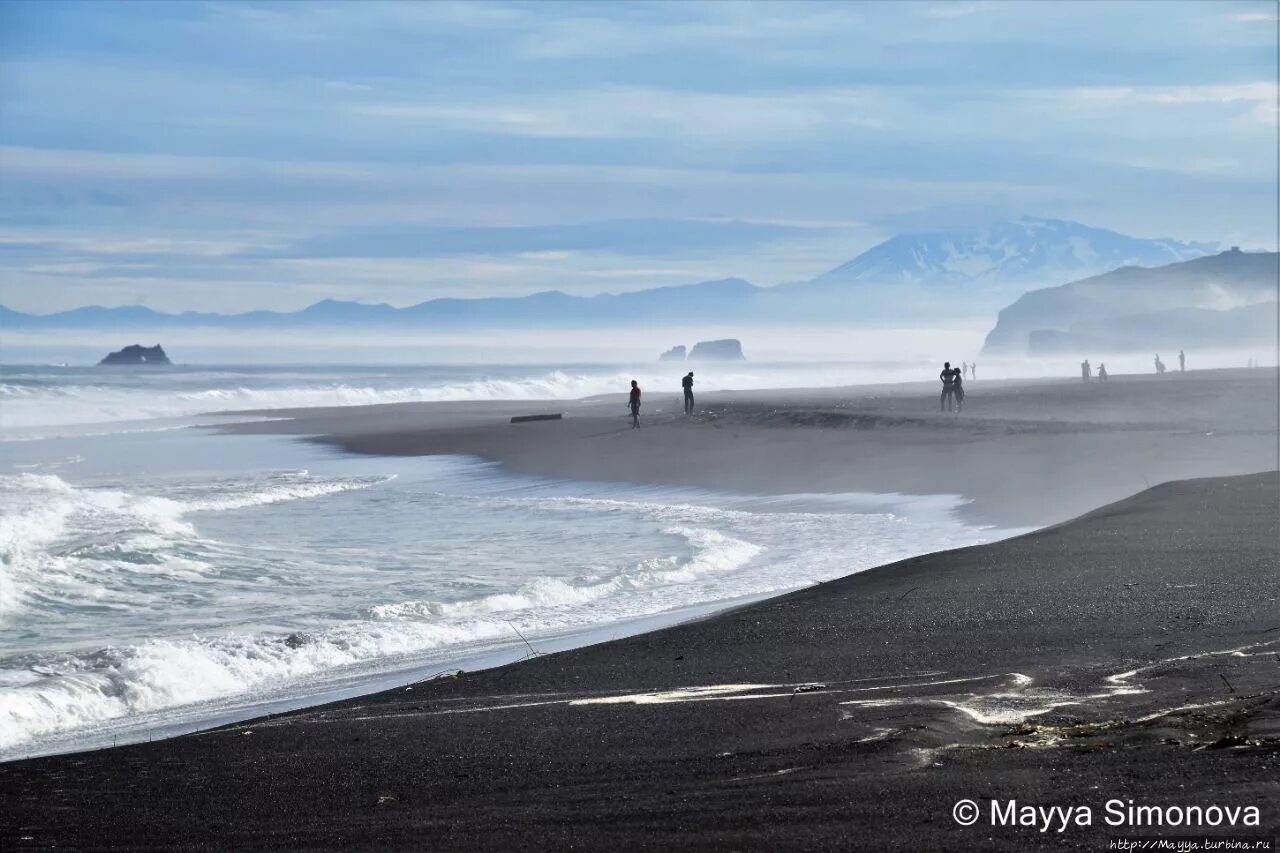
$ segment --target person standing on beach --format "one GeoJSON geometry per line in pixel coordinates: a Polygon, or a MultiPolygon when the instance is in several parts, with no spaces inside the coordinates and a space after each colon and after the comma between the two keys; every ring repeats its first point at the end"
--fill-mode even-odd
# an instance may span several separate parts
{"type": "Polygon", "coordinates": [[[976,363],[970,364],[970,378],[976,380],[976,363]]]}
{"type": "Polygon", "coordinates": [[[1165,365],[1161,360],[1158,354],[1156,354],[1154,359],[1155,369],[1157,374],[1160,375],[1164,373],[1166,369],[1165,365]]]}
{"type": "Polygon", "coordinates": [[[1104,382],[1108,380],[1108,375],[1105,367],[1105,363],[1100,363],[1098,370],[1098,380],[1104,382]]]}
{"type": "Polygon", "coordinates": [[[633,429],[640,429],[639,413],[641,402],[641,390],[636,380],[632,380],[628,405],[633,419],[633,429]]]}
{"type": "Polygon", "coordinates": [[[682,380],[682,384],[684,399],[684,411],[685,415],[691,415],[694,410],[693,379],[694,374],[691,370],[682,380]]]}
{"type": "Polygon", "coordinates": [[[1178,355],[1179,363],[1179,368],[1180,372],[1185,372],[1185,355],[1184,351],[1180,350],[1178,355]]]}
{"type": "Polygon", "coordinates": [[[1086,359],[1081,364],[1081,371],[1082,381],[1086,383],[1090,381],[1091,373],[1091,369],[1089,361],[1086,359]]]}
{"type": "Polygon", "coordinates": [[[968,366],[967,362],[962,362],[961,373],[962,378],[968,376],[968,366]]]}
{"type": "Polygon", "coordinates": [[[951,368],[950,362],[945,362],[943,370],[940,372],[939,377],[943,384],[940,401],[940,411],[948,411],[952,410],[953,394],[955,385],[955,381],[958,370],[951,368]]]}
{"type": "Polygon", "coordinates": [[[963,371],[959,371],[953,370],[953,395],[955,402],[955,411],[958,413],[963,410],[964,397],[963,380],[963,371]]]}

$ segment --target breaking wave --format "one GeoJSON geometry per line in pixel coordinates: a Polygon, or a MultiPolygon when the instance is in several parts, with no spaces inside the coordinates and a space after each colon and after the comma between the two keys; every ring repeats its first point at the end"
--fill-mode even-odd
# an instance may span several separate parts
{"type": "Polygon", "coordinates": [[[304,471],[277,473],[266,483],[224,483],[212,494],[185,499],[133,494],[119,489],[76,487],[54,474],[0,475],[0,620],[28,603],[93,604],[100,606],[137,602],[138,591],[105,583],[111,571],[162,573],[185,579],[210,567],[206,563],[175,553],[175,545],[200,538],[185,516],[190,513],[226,511],[329,495],[374,486],[390,480],[392,476],[316,480],[304,471]]]}
{"type": "MultiPolygon", "coordinates": [[[[621,391],[635,377],[645,386],[674,387],[672,368],[644,365],[632,368],[610,367],[515,372],[514,368],[500,368],[488,376],[483,368],[455,369],[445,372],[396,370],[372,374],[355,369],[338,373],[291,373],[280,371],[241,374],[211,371],[116,375],[82,370],[65,375],[6,373],[0,383],[0,431],[11,432],[36,428],[188,417],[213,412],[349,406],[415,402],[511,400],[566,400],[621,391]]],[[[847,365],[800,365],[732,364],[709,367],[703,390],[847,385],[856,379],[847,365]]]]}
{"type": "Polygon", "coordinates": [[[627,589],[652,589],[691,581],[704,572],[732,571],[762,552],[760,547],[708,529],[672,529],[694,548],[693,556],[683,561],[673,557],[645,562],[609,580],[577,584],[554,578],[537,578],[514,591],[458,602],[414,601],[371,607],[364,616],[319,630],[281,634],[194,637],[182,640],[158,639],[123,648],[109,647],[88,655],[52,655],[26,665],[39,676],[0,691],[0,752],[44,734],[236,695],[342,667],[470,643],[511,639],[517,630],[525,632],[589,625],[600,620],[601,613],[583,607],[627,589]]]}

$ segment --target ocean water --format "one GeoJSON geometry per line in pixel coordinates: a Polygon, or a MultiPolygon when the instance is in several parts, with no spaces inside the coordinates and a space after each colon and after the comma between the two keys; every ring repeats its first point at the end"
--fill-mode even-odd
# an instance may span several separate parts
{"type": "MultiPolygon", "coordinates": [[[[637,365],[329,366],[298,365],[285,367],[189,366],[152,370],[66,366],[0,366],[0,437],[15,439],[81,434],[92,425],[144,421],[138,428],[159,429],[170,420],[216,411],[454,400],[516,400],[571,399],[606,393],[625,393],[632,378],[647,388],[665,388],[677,392],[686,365],[651,363],[637,365]]],[[[936,378],[937,366],[922,363],[802,364],[763,364],[750,362],[697,365],[699,390],[837,386],[869,382],[936,378]]]]}
{"type": "Polygon", "coordinates": [[[587,484],[511,475],[482,460],[462,457],[388,458],[350,456],[282,437],[220,435],[206,427],[219,409],[419,399],[547,398],[614,390],[623,368],[549,372],[524,368],[175,370],[149,373],[30,367],[2,369],[0,381],[0,759],[162,736],[279,708],[291,707],[666,624],[725,605],[795,588],[919,553],[993,540],[1011,532],[967,526],[955,518],[960,496],[806,495],[761,496],[617,484],[587,484]]]}

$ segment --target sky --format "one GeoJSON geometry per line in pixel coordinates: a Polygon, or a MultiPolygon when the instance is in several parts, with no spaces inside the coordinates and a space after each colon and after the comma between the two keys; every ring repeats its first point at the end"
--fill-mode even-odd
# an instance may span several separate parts
{"type": "Polygon", "coordinates": [[[292,310],[328,298],[409,305],[440,296],[518,295],[550,288],[588,295],[736,276],[764,285],[812,278],[895,233],[965,226],[1022,215],[1072,219],[1124,233],[1275,249],[1277,225],[1277,6],[1276,2],[1033,2],[735,3],[36,2],[0,2],[0,304],[41,314],[86,305],[144,305],[163,311],[292,310]]]}

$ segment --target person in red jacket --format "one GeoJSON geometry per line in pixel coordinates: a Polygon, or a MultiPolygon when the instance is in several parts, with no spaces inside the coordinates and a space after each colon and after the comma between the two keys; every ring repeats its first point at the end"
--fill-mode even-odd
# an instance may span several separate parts
{"type": "Polygon", "coordinates": [[[636,380],[632,380],[628,406],[631,412],[633,420],[633,429],[640,429],[639,413],[641,402],[641,390],[636,380]]]}

